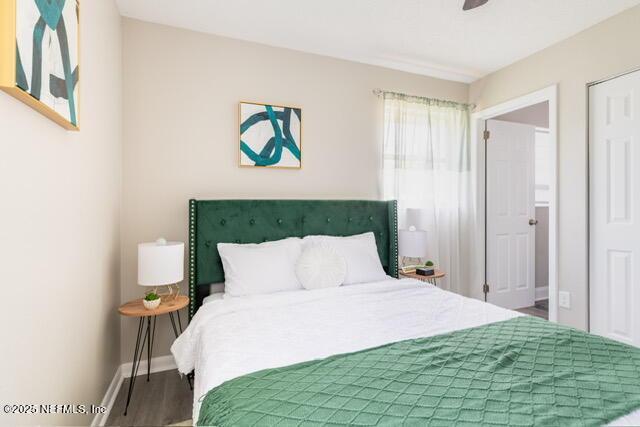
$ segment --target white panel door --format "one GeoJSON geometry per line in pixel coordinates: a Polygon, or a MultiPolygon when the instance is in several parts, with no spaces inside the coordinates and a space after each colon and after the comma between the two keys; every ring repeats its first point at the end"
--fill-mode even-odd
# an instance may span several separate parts
{"type": "Polygon", "coordinates": [[[591,332],[640,347],[640,287],[638,267],[640,252],[640,186],[638,169],[640,162],[640,113],[640,72],[636,72],[590,87],[590,101],[589,135],[590,145],[590,240],[589,284],[590,290],[590,328],[591,332]]]}
{"type": "Polygon", "coordinates": [[[535,302],[535,226],[530,224],[530,220],[535,220],[535,126],[493,120],[489,120],[486,125],[491,134],[487,146],[487,282],[490,288],[487,298],[488,302],[507,308],[513,309],[533,306],[535,302]]]}

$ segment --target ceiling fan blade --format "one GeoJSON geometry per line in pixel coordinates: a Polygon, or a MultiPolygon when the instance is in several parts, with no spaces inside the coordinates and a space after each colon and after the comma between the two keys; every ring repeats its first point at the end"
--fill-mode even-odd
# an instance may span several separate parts
{"type": "Polygon", "coordinates": [[[465,0],[465,2],[463,6],[463,10],[465,11],[476,8],[485,4],[489,1],[487,0],[465,0]]]}

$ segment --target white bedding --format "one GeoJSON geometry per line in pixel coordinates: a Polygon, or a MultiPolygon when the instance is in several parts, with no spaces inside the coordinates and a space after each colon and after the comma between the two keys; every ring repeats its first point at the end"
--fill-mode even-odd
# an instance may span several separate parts
{"type": "MultiPolygon", "coordinates": [[[[517,317],[521,314],[473,299],[466,298],[411,279],[390,279],[380,282],[308,291],[295,291],[245,297],[217,299],[204,304],[198,311],[185,331],[174,343],[171,349],[181,373],[195,372],[193,419],[197,421],[201,400],[208,391],[228,380],[263,369],[284,366],[337,354],[356,351],[406,339],[431,336],[517,317]]],[[[636,411],[616,421],[617,425],[640,425],[640,411],[636,411]]]]}

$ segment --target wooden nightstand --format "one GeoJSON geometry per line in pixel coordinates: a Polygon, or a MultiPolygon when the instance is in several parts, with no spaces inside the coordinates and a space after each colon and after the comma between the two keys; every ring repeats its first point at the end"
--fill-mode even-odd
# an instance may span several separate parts
{"type": "MultiPolygon", "coordinates": [[[[128,317],[139,317],[139,322],[137,336],[126,404],[124,414],[126,417],[128,407],[130,402],[142,354],[146,344],[147,350],[147,381],[149,381],[152,353],[155,334],[156,316],[160,315],[169,314],[169,315],[176,339],[182,331],[182,328],[179,310],[188,306],[190,299],[186,296],[179,296],[174,299],[173,295],[163,299],[160,305],[155,310],[148,310],[144,306],[141,298],[126,303],[119,307],[118,311],[122,315],[128,317]],[[177,326],[174,316],[174,312],[177,318],[177,326]],[[146,318],[146,328],[143,333],[146,318]]],[[[191,377],[188,377],[189,387],[192,388],[191,377]]]]}
{"type": "Polygon", "coordinates": [[[415,273],[405,273],[399,272],[399,275],[402,277],[415,279],[429,283],[437,287],[437,280],[446,276],[446,272],[436,269],[433,276],[425,276],[419,275],[415,273]]]}

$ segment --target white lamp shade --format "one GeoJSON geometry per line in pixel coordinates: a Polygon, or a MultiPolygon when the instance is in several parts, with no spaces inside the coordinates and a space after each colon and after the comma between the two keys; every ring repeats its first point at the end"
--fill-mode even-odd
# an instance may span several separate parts
{"type": "Polygon", "coordinates": [[[138,284],[144,286],[159,286],[180,283],[183,279],[184,247],[184,243],[180,242],[168,242],[163,239],[158,239],[158,241],[149,243],[142,243],[138,245],[138,284]]]}
{"type": "Polygon", "coordinates": [[[422,230],[399,230],[399,255],[403,257],[416,258],[421,258],[426,256],[427,246],[427,232],[422,230]]]}
{"type": "Polygon", "coordinates": [[[406,228],[414,227],[418,230],[427,230],[427,212],[425,209],[413,208],[406,208],[406,228]]]}

